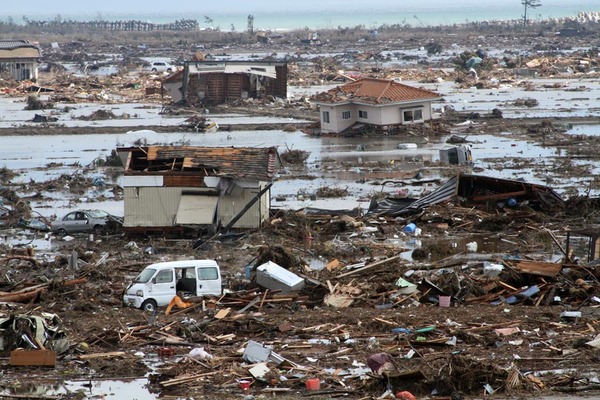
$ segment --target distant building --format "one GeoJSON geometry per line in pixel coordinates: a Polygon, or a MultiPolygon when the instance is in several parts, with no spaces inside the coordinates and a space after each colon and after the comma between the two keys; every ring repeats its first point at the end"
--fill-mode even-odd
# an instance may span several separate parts
{"type": "Polygon", "coordinates": [[[208,147],[186,146],[149,146],[120,148],[116,149],[126,170],[123,179],[124,195],[124,228],[128,231],[171,231],[198,230],[213,231],[222,226],[233,228],[259,228],[269,218],[270,204],[270,189],[279,159],[276,147],[262,148],[208,147]]]}
{"type": "Polygon", "coordinates": [[[184,102],[190,105],[202,105],[219,104],[234,100],[249,98],[264,98],[268,96],[287,98],[288,67],[286,62],[266,61],[189,61],[185,63],[184,69],[166,78],[163,82],[163,86],[170,94],[174,103],[184,102]]]}
{"type": "Polygon", "coordinates": [[[36,45],[26,40],[0,40],[0,74],[5,73],[9,73],[12,78],[19,81],[24,80],[36,80],[38,77],[38,66],[41,59],[41,49],[36,45]]]}
{"type": "Polygon", "coordinates": [[[385,80],[370,78],[364,78],[340,86],[315,96],[315,101],[320,110],[321,133],[341,133],[355,125],[368,125],[380,128],[398,125],[416,124],[431,120],[432,116],[431,105],[433,101],[439,100],[441,96],[434,92],[406,85],[390,80],[385,80]]]}

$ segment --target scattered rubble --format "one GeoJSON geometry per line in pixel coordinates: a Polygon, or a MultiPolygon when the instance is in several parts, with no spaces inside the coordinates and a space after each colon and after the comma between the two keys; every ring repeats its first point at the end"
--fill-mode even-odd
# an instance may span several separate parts
{"type": "MultiPolygon", "coordinates": [[[[590,196],[562,197],[549,181],[544,185],[496,177],[492,161],[484,174],[466,172],[472,165],[441,165],[426,160],[417,167],[443,171],[434,177],[396,169],[394,196],[369,193],[370,210],[274,210],[269,220],[256,229],[218,233],[193,239],[163,238],[161,234],[127,236],[119,224],[106,232],[59,237],[46,229],[52,222],[39,217],[27,201],[68,192],[84,199],[92,188],[103,188],[121,202],[124,188],[96,174],[117,174],[122,162],[114,150],[109,157],[78,168],[78,173],[53,176],[46,181],[14,182],[17,172],[1,169],[0,212],[0,346],[7,361],[1,364],[2,390],[18,387],[23,377],[51,379],[113,379],[149,376],[149,387],[162,395],[182,397],[309,396],[360,398],[456,398],[502,395],[524,396],[597,390],[599,275],[597,269],[597,199],[590,196]],[[200,297],[176,296],[168,307],[152,313],[121,306],[124,287],[144,267],[155,262],[182,259],[218,259],[226,282],[222,295],[200,297]],[[38,251],[30,242],[46,240],[51,250],[38,251]],[[401,186],[423,187],[418,197],[401,186]],[[160,361],[151,369],[147,364],[156,358],[160,361]],[[31,241],[15,243],[16,236],[31,241]]],[[[358,53],[343,51],[328,59],[319,54],[331,44],[311,35],[302,45],[324,44],[303,63],[290,63],[290,83],[304,86],[353,80],[361,76],[437,82],[441,79],[457,83],[457,87],[498,88],[503,84],[519,84],[536,91],[538,83],[518,78],[522,73],[548,77],[567,70],[594,78],[597,59],[577,50],[564,57],[507,55],[502,59],[470,52],[458,56],[463,66],[478,70],[475,75],[461,68],[449,73],[446,62],[422,60],[419,68],[383,67],[384,62],[407,60],[412,56],[374,50],[370,41],[358,53]]],[[[478,132],[503,132],[514,126],[516,134],[565,151],[569,160],[560,159],[552,168],[578,176],[592,174],[591,169],[572,163],[579,156],[597,153],[597,143],[591,138],[564,137],[564,128],[557,120],[507,121],[500,108],[488,113],[459,113],[447,107],[438,125],[394,132],[409,136],[401,151],[417,139],[436,140],[447,133],[451,144],[476,143],[478,132]]],[[[143,73],[76,77],[54,69],[51,92],[34,87],[55,105],[98,101],[103,105],[124,101],[166,102],[158,78],[143,73]]],[[[230,112],[245,108],[248,113],[317,119],[307,100],[280,102],[240,100],[225,107],[230,112]]],[[[335,163],[323,161],[318,172],[305,170],[310,152],[291,148],[279,155],[294,176],[322,174],[335,163]]],[[[179,128],[185,131],[208,132],[212,122],[194,111],[179,128]]],[[[331,199],[346,196],[348,188],[325,186],[298,194],[331,199]]],[[[390,160],[371,164],[343,162],[337,168],[389,172],[390,160]]],[[[34,84],[3,82],[5,95],[18,98],[33,92],[34,84]]],[[[431,54],[441,54],[455,39],[445,34],[424,48],[431,54]]],[[[128,119],[101,108],[80,120],[128,119]]],[[[32,95],[26,101],[35,111],[51,107],[32,95]]],[[[515,99],[510,106],[537,107],[533,99],[515,99]]],[[[497,43],[489,35],[474,39],[497,43]]],[[[51,58],[68,57],[57,50],[51,58]]],[[[422,32],[414,32],[413,47],[422,32]]],[[[72,43],[78,49],[92,44],[72,43]]],[[[42,123],[56,117],[40,116],[42,123]]],[[[44,128],[64,132],[60,126],[44,128]]],[[[418,164],[411,160],[406,169],[418,164]]]]}

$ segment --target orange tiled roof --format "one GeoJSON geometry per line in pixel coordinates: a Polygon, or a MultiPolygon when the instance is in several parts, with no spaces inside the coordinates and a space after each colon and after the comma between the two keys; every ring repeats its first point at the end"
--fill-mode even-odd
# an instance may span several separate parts
{"type": "Polygon", "coordinates": [[[321,102],[330,103],[334,103],[350,101],[358,101],[373,104],[384,104],[424,100],[434,100],[442,97],[434,92],[423,89],[413,87],[396,82],[392,80],[384,80],[372,78],[364,78],[359,80],[340,86],[323,93],[317,95],[316,100],[321,102]]]}

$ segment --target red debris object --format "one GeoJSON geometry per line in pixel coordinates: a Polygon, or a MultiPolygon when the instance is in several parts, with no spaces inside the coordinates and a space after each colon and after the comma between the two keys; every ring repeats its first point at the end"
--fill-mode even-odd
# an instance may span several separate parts
{"type": "Polygon", "coordinates": [[[310,391],[316,391],[320,390],[320,380],[317,378],[313,378],[306,380],[305,385],[306,383],[306,389],[310,391]]]}
{"type": "Polygon", "coordinates": [[[163,348],[159,348],[157,352],[159,357],[171,357],[175,355],[175,351],[173,348],[167,347],[161,347],[163,348]]]}
{"type": "Polygon", "coordinates": [[[395,394],[396,399],[407,400],[416,400],[416,397],[411,393],[407,391],[400,391],[395,394]]]}

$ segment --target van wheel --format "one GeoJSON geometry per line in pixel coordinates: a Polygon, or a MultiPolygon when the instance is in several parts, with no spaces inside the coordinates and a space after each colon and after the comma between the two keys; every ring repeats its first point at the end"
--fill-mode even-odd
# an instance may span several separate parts
{"type": "Polygon", "coordinates": [[[150,299],[145,301],[144,301],[141,306],[141,309],[148,312],[155,312],[157,305],[156,301],[152,299],[150,299]]]}

